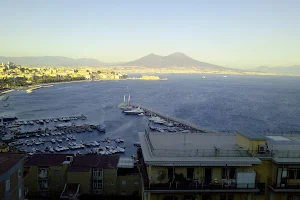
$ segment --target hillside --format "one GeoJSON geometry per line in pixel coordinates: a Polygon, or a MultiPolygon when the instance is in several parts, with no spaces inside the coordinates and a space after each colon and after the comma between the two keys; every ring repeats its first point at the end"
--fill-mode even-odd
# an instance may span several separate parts
{"type": "Polygon", "coordinates": [[[269,67],[263,66],[256,68],[255,67],[252,71],[262,72],[267,73],[273,73],[287,75],[300,75],[300,65],[293,65],[295,66],[278,67],[269,67]]]}

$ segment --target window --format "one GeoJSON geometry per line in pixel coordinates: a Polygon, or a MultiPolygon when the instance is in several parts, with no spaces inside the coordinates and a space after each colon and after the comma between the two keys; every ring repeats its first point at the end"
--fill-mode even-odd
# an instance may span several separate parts
{"type": "Polygon", "coordinates": [[[296,171],[296,169],[289,169],[288,174],[288,179],[295,179],[296,171]]]}
{"type": "Polygon", "coordinates": [[[296,197],[295,195],[295,200],[300,200],[300,196],[298,194],[296,197]]]}
{"type": "Polygon", "coordinates": [[[173,180],[174,173],[174,169],[172,168],[168,168],[168,178],[169,180],[173,180]]]}
{"type": "Polygon", "coordinates": [[[122,180],[122,185],[126,185],[126,180],[122,180]]]}
{"type": "Polygon", "coordinates": [[[187,168],[187,179],[192,180],[194,179],[194,168],[187,168]]]}
{"type": "Polygon", "coordinates": [[[111,185],[114,185],[114,183],[115,182],[111,181],[111,185]]]}
{"type": "Polygon", "coordinates": [[[134,185],[139,185],[139,181],[137,179],[135,182],[134,180],[134,185]]]}
{"type": "Polygon", "coordinates": [[[234,200],[233,195],[228,195],[227,198],[227,200],[233,200],[233,198],[234,200]]]}
{"type": "MultiPolygon", "coordinates": [[[[226,200],[226,195],[220,195],[220,200],[226,200]]],[[[224,167],[223,169],[225,169],[224,167]]]]}
{"type": "Polygon", "coordinates": [[[93,188],[102,188],[102,180],[93,180],[93,188]]]}
{"type": "Polygon", "coordinates": [[[10,190],[10,180],[7,180],[6,183],[6,191],[10,190]]]}
{"type": "Polygon", "coordinates": [[[236,168],[229,168],[229,179],[235,179],[236,168]]]}
{"type": "Polygon", "coordinates": [[[300,179],[300,169],[297,169],[297,172],[296,179],[300,179]]]}
{"type": "MultiPolygon", "coordinates": [[[[227,179],[227,168],[222,168],[221,173],[222,180],[223,179],[227,179]]],[[[224,196],[224,195],[223,194],[223,196],[224,196]]]]}
{"type": "Polygon", "coordinates": [[[22,195],[22,188],[19,188],[19,192],[18,190],[19,195],[19,199],[21,199],[22,195]]]}
{"type": "Polygon", "coordinates": [[[56,186],[59,187],[60,186],[60,182],[58,181],[56,181],[56,186]]]}
{"type": "Polygon", "coordinates": [[[211,196],[209,195],[203,195],[202,200],[211,200],[211,196]]]}
{"type": "Polygon", "coordinates": [[[96,177],[102,177],[102,170],[100,169],[93,169],[93,176],[96,177]]]}

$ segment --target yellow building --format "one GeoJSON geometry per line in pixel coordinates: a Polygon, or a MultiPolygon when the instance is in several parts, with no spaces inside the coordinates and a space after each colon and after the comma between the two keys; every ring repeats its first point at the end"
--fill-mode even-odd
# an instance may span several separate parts
{"type": "Polygon", "coordinates": [[[142,197],[146,200],[227,200],[300,200],[300,136],[284,136],[280,135],[270,136],[265,136],[247,131],[235,134],[201,133],[139,133],[141,145],[141,151],[138,153],[140,161],[140,169],[143,180],[143,186],[142,197]]]}
{"type": "Polygon", "coordinates": [[[0,143],[0,153],[3,152],[8,152],[9,150],[9,146],[3,143],[0,143]]]}
{"type": "Polygon", "coordinates": [[[134,173],[133,174],[135,167],[131,158],[131,162],[126,161],[127,165],[124,165],[124,158],[117,156],[93,155],[77,155],[77,156],[65,154],[37,154],[30,158],[25,165],[28,176],[24,185],[29,189],[29,194],[35,196],[46,196],[59,197],[62,199],[69,199],[70,194],[76,198],[79,194],[92,195],[127,195],[140,194],[140,189],[136,186],[140,187],[141,179],[139,173],[134,173]],[[136,189],[130,193],[122,193],[127,187],[136,189]],[[121,171],[132,172],[125,175],[121,171]],[[118,176],[119,173],[123,175],[118,176]]]}

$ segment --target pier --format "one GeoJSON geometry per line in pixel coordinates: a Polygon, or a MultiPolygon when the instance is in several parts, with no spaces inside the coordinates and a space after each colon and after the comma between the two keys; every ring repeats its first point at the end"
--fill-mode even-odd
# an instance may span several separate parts
{"type": "Polygon", "coordinates": [[[178,127],[180,127],[186,130],[188,130],[192,132],[208,133],[213,132],[208,130],[203,129],[196,125],[185,122],[183,120],[166,115],[160,113],[144,107],[135,105],[133,104],[128,104],[129,107],[136,108],[140,108],[144,110],[146,115],[149,116],[157,116],[167,121],[167,122],[171,122],[178,127]]]}

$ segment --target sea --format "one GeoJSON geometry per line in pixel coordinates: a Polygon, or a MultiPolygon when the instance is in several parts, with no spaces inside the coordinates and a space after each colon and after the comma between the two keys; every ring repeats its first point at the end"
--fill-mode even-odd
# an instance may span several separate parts
{"type": "MultiPolygon", "coordinates": [[[[224,77],[220,75],[205,75],[205,79],[200,75],[167,74],[159,76],[169,79],[165,81],[151,81],[131,80],[109,81],[98,81],[58,84],[48,88],[38,89],[29,94],[24,91],[16,91],[9,93],[9,99],[4,103],[9,103],[8,107],[0,106],[0,115],[9,115],[16,116],[20,120],[29,120],[85,115],[88,119],[83,121],[79,120],[74,123],[100,124],[104,123],[107,129],[105,134],[96,131],[72,134],[80,141],[88,142],[110,138],[121,138],[126,141],[120,145],[126,147],[125,156],[136,155],[136,147],[132,144],[139,141],[138,134],[147,128],[148,116],[134,116],[124,115],[118,107],[121,102],[130,95],[130,102],[188,122],[197,125],[201,128],[223,133],[232,133],[245,130],[260,133],[284,133],[300,131],[300,78],[296,77],[276,76],[253,76],[231,75],[224,77]]],[[[53,128],[55,121],[48,124],[29,126],[21,126],[23,132],[40,128],[53,128]]],[[[37,147],[42,149],[52,143],[45,144],[37,147]]]]}

